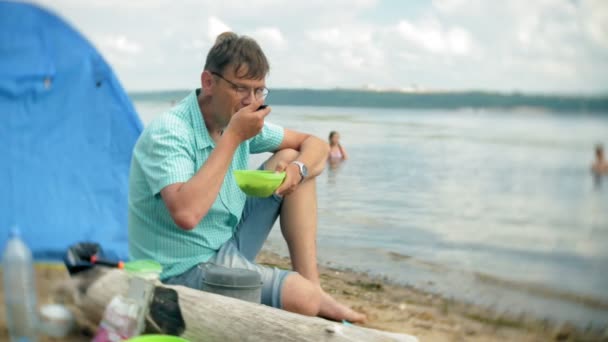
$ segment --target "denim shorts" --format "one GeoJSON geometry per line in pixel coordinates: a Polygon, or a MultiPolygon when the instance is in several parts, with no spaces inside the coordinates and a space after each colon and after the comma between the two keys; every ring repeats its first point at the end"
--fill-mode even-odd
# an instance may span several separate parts
{"type": "Polygon", "coordinates": [[[209,260],[194,267],[180,275],[166,279],[164,283],[172,285],[180,285],[201,290],[206,267],[211,264],[234,268],[242,268],[255,271],[260,274],[263,283],[262,287],[261,302],[266,305],[282,309],[282,290],[284,281],[288,275],[295,272],[255,264],[255,259],[262,247],[279,215],[282,203],[282,198],[274,193],[271,197],[265,198],[248,197],[246,201],[241,219],[232,238],[222,245],[215,255],[209,260]]]}

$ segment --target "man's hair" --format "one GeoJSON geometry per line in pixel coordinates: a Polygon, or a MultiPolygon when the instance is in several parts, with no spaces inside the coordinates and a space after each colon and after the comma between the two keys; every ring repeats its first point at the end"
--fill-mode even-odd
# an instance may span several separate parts
{"type": "Polygon", "coordinates": [[[213,72],[224,73],[227,67],[234,68],[235,75],[240,78],[251,79],[262,79],[269,73],[269,64],[262,50],[255,40],[246,36],[240,36],[232,32],[224,32],[217,37],[215,43],[208,53],[204,69],[213,72]]]}

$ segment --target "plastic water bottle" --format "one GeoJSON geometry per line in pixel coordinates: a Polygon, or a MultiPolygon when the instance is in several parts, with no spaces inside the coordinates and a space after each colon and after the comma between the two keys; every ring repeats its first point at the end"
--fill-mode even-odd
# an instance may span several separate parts
{"type": "Polygon", "coordinates": [[[3,266],[4,288],[4,293],[6,309],[6,319],[11,341],[14,342],[32,342],[36,341],[38,317],[37,314],[37,296],[35,284],[33,261],[31,251],[20,238],[18,229],[13,229],[4,251],[2,262],[3,266]]]}

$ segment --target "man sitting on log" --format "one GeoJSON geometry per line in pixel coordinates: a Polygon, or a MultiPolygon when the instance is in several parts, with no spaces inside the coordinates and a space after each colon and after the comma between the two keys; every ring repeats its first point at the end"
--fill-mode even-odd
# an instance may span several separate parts
{"type": "Polygon", "coordinates": [[[268,93],[265,83],[269,65],[263,51],[253,39],[228,32],[220,35],[209,52],[200,78],[201,88],[194,90],[177,105],[148,125],[135,145],[131,167],[129,194],[129,248],[132,259],[154,259],[163,265],[161,280],[165,283],[201,289],[206,264],[211,263],[227,267],[251,269],[259,273],[263,281],[262,303],[267,305],[310,316],[316,315],[339,321],[364,322],[365,316],[339,303],[321,289],[316,260],[317,207],[315,177],[322,172],[328,155],[328,144],[316,137],[265,122],[265,118],[271,111],[270,107],[259,109],[268,93]],[[274,152],[262,166],[265,170],[286,171],[286,178],[273,196],[266,198],[248,197],[238,189],[232,170],[247,169],[250,153],[274,152]],[[288,245],[294,272],[257,265],[255,259],[279,214],[282,233],[288,245]]]}

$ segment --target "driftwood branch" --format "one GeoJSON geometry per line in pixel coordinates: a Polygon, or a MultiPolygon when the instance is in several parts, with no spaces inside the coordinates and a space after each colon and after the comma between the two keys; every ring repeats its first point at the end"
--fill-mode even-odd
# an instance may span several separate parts
{"type": "MultiPolygon", "coordinates": [[[[146,331],[150,332],[177,335],[194,342],[201,341],[375,341],[404,341],[411,342],[418,341],[414,336],[392,333],[333,322],[321,318],[304,316],[262,305],[179,286],[168,286],[158,283],[155,289],[154,298],[151,304],[146,331]]],[[[95,324],[101,320],[105,307],[115,295],[126,294],[128,287],[128,275],[123,271],[97,268],[74,276],[77,307],[95,324]]]]}

